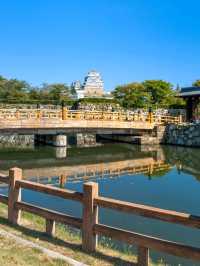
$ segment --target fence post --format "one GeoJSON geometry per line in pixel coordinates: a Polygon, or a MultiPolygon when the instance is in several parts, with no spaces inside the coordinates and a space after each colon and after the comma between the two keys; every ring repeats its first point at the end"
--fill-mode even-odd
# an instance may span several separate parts
{"type": "Polygon", "coordinates": [[[21,180],[22,178],[22,169],[18,168],[11,168],[9,171],[9,179],[10,183],[9,185],[8,204],[8,221],[14,224],[18,224],[20,223],[21,211],[15,208],[15,202],[20,201],[21,199],[21,188],[17,189],[15,184],[17,180],[21,180]]]}
{"type": "Polygon", "coordinates": [[[55,221],[50,219],[46,219],[46,231],[47,235],[52,236],[54,236],[55,232],[55,221]]]}
{"type": "Polygon", "coordinates": [[[94,206],[94,199],[99,196],[98,195],[98,183],[90,182],[88,182],[84,184],[83,188],[84,192],[83,201],[83,218],[82,239],[82,247],[84,251],[91,252],[95,251],[97,244],[97,235],[94,234],[93,230],[93,226],[98,223],[98,206],[94,206]]]}
{"type": "Polygon", "coordinates": [[[149,266],[149,250],[148,248],[139,246],[138,249],[138,261],[137,265],[140,266],[149,266]]]}

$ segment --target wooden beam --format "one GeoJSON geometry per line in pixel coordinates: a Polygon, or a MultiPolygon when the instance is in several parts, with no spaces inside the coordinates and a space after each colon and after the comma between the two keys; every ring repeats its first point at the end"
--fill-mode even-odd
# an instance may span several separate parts
{"type": "Polygon", "coordinates": [[[16,187],[19,188],[23,188],[32,190],[45,193],[48,194],[66,199],[78,201],[82,202],[83,198],[83,193],[78,192],[70,190],[63,189],[55,187],[53,187],[49,185],[32,182],[30,181],[22,180],[16,182],[16,187]]]}
{"type": "Polygon", "coordinates": [[[123,241],[129,244],[136,244],[136,245],[148,248],[159,251],[168,253],[172,255],[183,257],[194,260],[200,260],[200,248],[189,246],[175,242],[164,240],[157,238],[128,231],[100,224],[96,224],[94,227],[94,233],[110,237],[116,239],[120,241],[123,241]]]}
{"type": "Polygon", "coordinates": [[[16,208],[20,210],[32,213],[45,218],[51,220],[65,224],[70,225],[74,226],[72,227],[81,228],[82,226],[82,219],[67,215],[54,211],[44,208],[39,207],[34,205],[28,204],[24,202],[16,202],[15,205],[16,208]]]}
{"type": "Polygon", "coordinates": [[[9,184],[9,176],[1,174],[0,175],[0,182],[4,183],[9,184]]]}
{"type": "Polygon", "coordinates": [[[0,202],[8,205],[8,196],[7,196],[0,194],[0,202]]]}
{"type": "Polygon", "coordinates": [[[166,210],[158,208],[145,205],[138,204],[112,199],[104,197],[97,197],[99,198],[95,198],[94,203],[99,206],[101,207],[113,209],[124,212],[131,213],[146,217],[160,220],[168,222],[180,224],[191,227],[200,228],[200,217],[198,216],[193,215],[169,210],[166,210]]]}

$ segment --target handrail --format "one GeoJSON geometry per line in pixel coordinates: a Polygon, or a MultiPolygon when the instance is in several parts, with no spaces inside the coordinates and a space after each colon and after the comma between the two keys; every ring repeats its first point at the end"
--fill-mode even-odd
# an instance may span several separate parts
{"type": "Polygon", "coordinates": [[[46,194],[49,194],[54,196],[61,197],[65,199],[73,200],[82,202],[83,200],[83,194],[79,192],[59,188],[50,186],[51,185],[46,185],[33,182],[24,180],[20,180],[16,181],[16,187],[17,189],[22,188],[33,190],[38,192],[42,192],[46,194]]]}
{"type": "Polygon", "coordinates": [[[123,241],[128,243],[129,244],[136,244],[148,248],[152,248],[159,251],[164,252],[166,252],[172,255],[183,257],[194,260],[200,260],[200,248],[198,248],[181,244],[176,242],[169,241],[154,237],[152,237],[145,235],[112,227],[103,225],[102,224],[98,224],[94,226],[94,232],[101,235],[111,237],[115,239],[123,241]]]}
{"type": "Polygon", "coordinates": [[[3,204],[8,204],[8,196],[0,194],[0,202],[5,203],[3,204]]]}
{"type": "Polygon", "coordinates": [[[187,226],[196,228],[200,228],[200,216],[190,215],[192,214],[178,212],[169,210],[162,209],[150,206],[133,203],[127,202],[122,201],[104,197],[97,197],[99,198],[95,198],[94,203],[95,204],[100,207],[114,209],[118,211],[130,213],[135,214],[146,217],[160,220],[173,223],[181,224],[187,226]]]}
{"type": "Polygon", "coordinates": [[[54,211],[44,208],[40,207],[30,204],[28,204],[24,202],[16,202],[15,206],[18,210],[22,210],[28,212],[38,215],[39,215],[47,219],[53,220],[64,224],[70,225],[72,226],[80,229],[82,226],[82,219],[71,216],[58,212],[54,211]]]}
{"type": "Polygon", "coordinates": [[[64,107],[65,108],[55,110],[47,109],[0,109],[0,120],[6,120],[4,119],[13,120],[24,120],[37,119],[44,120],[48,119],[71,120],[92,120],[99,121],[97,120],[104,121],[120,121],[147,122],[160,124],[167,123],[182,123],[182,116],[162,115],[150,113],[144,113],[122,112],[100,111],[94,111],[72,110],[68,110],[64,107]]]}
{"type": "Polygon", "coordinates": [[[8,184],[9,182],[9,177],[6,175],[0,174],[0,182],[8,184]]]}

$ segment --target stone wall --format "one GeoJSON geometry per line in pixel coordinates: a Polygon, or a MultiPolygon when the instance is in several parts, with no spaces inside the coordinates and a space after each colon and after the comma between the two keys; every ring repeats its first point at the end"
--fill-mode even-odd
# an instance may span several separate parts
{"type": "Polygon", "coordinates": [[[19,147],[17,148],[24,147],[33,146],[34,144],[34,135],[29,135],[11,134],[1,134],[0,137],[0,147],[19,147]]]}
{"type": "Polygon", "coordinates": [[[77,140],[77,143],[76,143],[78,147],[97,146],[99,145],[96,142],[96,134],[79,133],[76,136],[77,140]]]}
{"type": "Polygon", "coordinates": [[[187,124],[183,125],[168,125],[166,128],[163,141],[166,144],[180,145],[184,146],[195,147],[200,147],[200,124],[187,124]]]}
{"type": "Polygon", "coordinates": [[[104,111],[113,112],[111,111],[119,112],[123,110],[123,109],[119,104],[115,103],[98,103],[82,102],[78,102],[71,108],[73,109],[85,111],[104,111]]]}

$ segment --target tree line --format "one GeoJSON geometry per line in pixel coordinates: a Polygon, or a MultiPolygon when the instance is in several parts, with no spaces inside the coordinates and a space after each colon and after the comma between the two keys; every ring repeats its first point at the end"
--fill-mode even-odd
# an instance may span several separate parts
{"type": "Polygon", "coordinates": [[[72,101],[73,97],[75,93],[73,89],[66,84],[64,83],[57,83],[49,84],[45,83],[41,85],[43,86],[38,87],[34,87],[29,84],[25,81],[20,80],[16,79],[7,79],[1,76],[0,77],[0,102],[11,103],[55,103],[68,102],[72,101]]]}
{"type": "Polygon", "coordinates": [[[132,107],[141,108],[145,108],[149,107],[162,108],[170,107],[179,108],[184,106],[184,101],[178,97],[177,97],[180,90],[178,85],[176,89],[173,89],[173,85],[171,83],[161,80],[147,80],[141,83],[135,82],[119,86],[117,86],[113,92],[114,97],[120,102],[120,104],[126,108],[134,108],[132,107]]]}
{"type": "MultiPolygon", "coordinates": [[[[118,103],[124,108],[128,108],[167,107],[183,107],[185,103],[183,100],[177,97],[180,90],[179,85],[174,89],[172,83],[162,80],[147,80],[143,82],[134,82],[118,86],[112,91],[113,100],[118,103]]],[[[71,87],[64,83],[55,83],[49,84],[45,83],[39,87],[35,87],[24,81],[16,79],[8,79],[0,75],[0,102],[11,103],[47,103],[60,104],[62,103],[71,104],[75,102],[74,97],[76,93],[71,87]]],[[[200,80],[197,80],[191,85],[200,87],[200,80]]],[[[101,98],[97,101],[104,103],[107,101],[111,102],[109,99],[101,98]]],[[[87,98],[83,100],[87,103],[87,98]]]]}
{"type": "MultiPolygon", "coordinates": [[[[122,85],[116,87],[112,93],[114,97],[123,107],[128,108],[145,108],[149,107],[158,108],[184,108],[185,104],[184,100],[178,97],[180,90],[180,86],[179,88],[178,84],[176,88],[169,82],[162,80],[148,80],[141,82],[134,82],[122,85]]],[[[198,79],[192,83],[192,86],[200,87],[200,79],[198,79]]]]}

